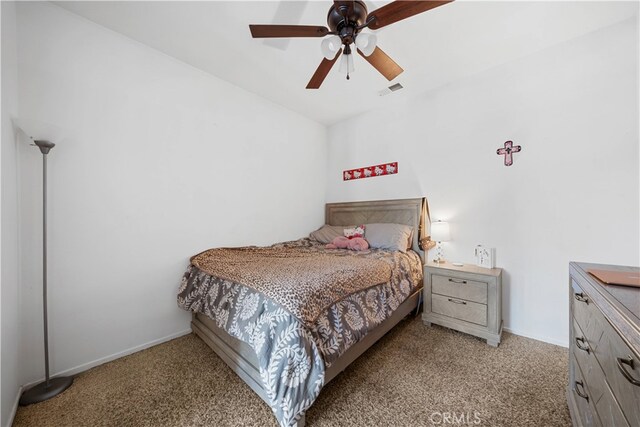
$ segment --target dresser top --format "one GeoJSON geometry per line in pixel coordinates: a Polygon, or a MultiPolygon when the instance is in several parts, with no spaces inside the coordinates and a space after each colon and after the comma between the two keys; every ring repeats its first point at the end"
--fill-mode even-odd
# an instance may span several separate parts
{"type": "Polygon", "coordinates": [[[443,263],[437,263],[430,261],[425,263],[425,267],[432,267],[461,272],[479,274],[492,276],[497,277],[501,275],[502,269],[498,268],[489,269],[471,264],[463,264],[463,266],[455,266],[447,261],[443,263]]]}
{"type": "Polygon", "coordinates": [[[627,313],[630,321],[636,325],[636,328],[640,330],[640,288],[628,286],[616,285],[609,285],[602,282],[587,272],[592,269],[632,272],[636,273],[640,271],[639,267],[622,266],[586,263],[570,262],[570,270],[574,271],[582,276],[584,280],[589,282],[595,290],[599,293],[611,304],[620,310],[627,313]]]}
{"type": "Polygon", "coordinates": [[[619,265],[591,264],[580,262],[572,262],[571,265],[575,266],[582,276],[587,280],[602,294],[609,299],[613,299],[615,304],[622,306],[635,316],[636,320],[640,322],[640,289],[632,286],[612,285],[607,285],[589,274],[589,270],[600,270],[623,271],[627,271],[631,273],[636,273],[640,272],[640,267],[627,267],[619,265]]]}

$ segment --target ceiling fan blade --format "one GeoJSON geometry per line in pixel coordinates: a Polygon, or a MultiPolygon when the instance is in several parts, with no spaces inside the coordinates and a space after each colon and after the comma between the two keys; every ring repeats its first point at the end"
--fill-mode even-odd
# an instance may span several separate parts
{"type": "Polygon", "coordinates": [[[294,37],[323,37],[329,33],[329,29],[325,27],[321,26],[288,25],[253,25],[249,25],[251,33],[253,38],[271,38],[294,37]]]}
{"type": "Polygon", "coordinates": [[[316,70],[311,79],[305,89],[318,89],[321,85],[336,61],[342,52],[342,50],[338,50],[335,57],[331,60],[324,58],[316,70]]]}
{"type": "Polygon", "coordinates": [[[368,27],[373,30],[378,29],[399,21],[451,2],[454,0],[439,1],[423,0],[399,0],[390,3],[375,10],[368,14],[367,21],[375,17],[375,20],[368,27]]]}
{"type": "Polygon", "coordinates": [[[366,57],[358,48],[358,53],[386,78],[390,81],[392,80],[404,71],[404,70],[383,51],[378,47],[376,47],[372,54],[366,57]]]}

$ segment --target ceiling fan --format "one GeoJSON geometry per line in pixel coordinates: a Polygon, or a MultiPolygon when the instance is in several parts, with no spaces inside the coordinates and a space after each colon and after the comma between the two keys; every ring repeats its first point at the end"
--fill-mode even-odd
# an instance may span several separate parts
{"type": "Polygon", "coordinates": [[[313,75],[306,88],[311,89],[318,89],[341,54],[343,54],[340,66],[340,71],[345,72],[349,80],[349,73],[353,71],[353,53],[351,45],[355,43],[355,50],[388,80],[392,80],[404,70],[376,45],[377,39],[375,34],[362,32],[365,28],[375,30],[453,1],[410,0],[394,1],[369,13],[363,0],[334,0],[327,17],[327,24],[329,28],[322,26],[290,25],[250,25],[251,34],[253,38],[321,37],[329,36],[322,41],[321,48],[324,58],[313,75]]]}

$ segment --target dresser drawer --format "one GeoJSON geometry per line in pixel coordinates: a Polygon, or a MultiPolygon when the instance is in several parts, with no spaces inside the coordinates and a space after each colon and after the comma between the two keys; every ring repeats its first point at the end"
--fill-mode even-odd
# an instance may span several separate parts
{"type": "Polygon", "coordinates": [[[570,262],[569,268],[570,330],[570,341],[568,401],[574,427],[579,427],[584,424],[599,423],[604,427],[640,427],[640,303],[640,289],[622,286],[606,285],[590,274],[590,270],[600,270],[635,273],[640,273],[640,267],[634,267],[570,262]],[[579,394],[585,395],[589,399],[579,399],[579,394]]]}
{"type": "Polygon", "coordinates": [[[485,282],[463,279],[449,276],[433,275],[432,278],[432,292],[436,294],[452,297],[483,304],[487,304],[487,283],[485,282]]]}
{"type": "MultiPolygon", "coordinates": [[[[621,371],[621,366],[633,378],[640,381],[640,359],[636,357],[605,318],[603,314],[578,284],[572,281],[573,300],[573,314],[579,329],[586,339],[591,352],[601,367],[611,390],[629,424],[640,427],[640,386],[635,385],[625,377],[621,371]],[[633,367],[623,363],[630,355],[633,360],[633,367]]],[[[581,361],[580,350],[576,350],[576,357],[581,361]]],[[[580,333],[576,329],[576,334],[580,333]]]]}
{"type": "Polygon", "coordinates": [[[476,324],[483,326],[487,326],[487,307],[486,305],[460,299],[434,294],[432,296],[432,311],[435,313],[476,324]]]}
{"type": "Polygon", "coordinates": [[[590,391],[578,364],[573,356],[569,356],[573,358],[570,362],[570,367],[573,371],[573,383],[571,384],[570,391],[572,397],[576,404],[578,416],[580,417],[582,426],[596,426],[600,425],[597,417],[590,403],[591,400],[590,391]]]}
{"type": "Polygon", "coordinates": [[[615,331],[611,325],[607,325],[599,354],[597,354],[601,365],[606,375],[607,380],[629,423],[634,426],[640,426],[640,385],[634,385],[630,379],[633,379],[640,382],[640,359],[629,348],[615,331]],[[629,380],[621,371],[624,370],[630,378],[629,380]],[[630,363],[633,367],[628,364],[629,359],[634,360],[630,363]]]}
{"type": "Polygon", "coordinates": [[[590,350],[597,355],[599,352],[598,347],[602,341],[605,327],[608,323],[603,315],[590,298],[575,281],[572,281],[572,293],[573,317],[577,323],[589,343],[590,350]]]}
{"type": "Polygon", "coordinates": [[[598,417],[603,426],[628,427],[628,424],[617,401],[612,392],[602,369],[590,347],[590,344],[574,319],[573,324],[574,333],[573,334],[574,340],[571,344],[572,352],[583,376],[583,380],[589,391],[589,399],[592,405],[595,406],[598,417]]]}

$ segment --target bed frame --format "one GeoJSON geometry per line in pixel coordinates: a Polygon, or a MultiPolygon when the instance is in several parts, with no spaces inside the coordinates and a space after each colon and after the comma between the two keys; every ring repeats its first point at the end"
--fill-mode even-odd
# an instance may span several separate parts
{"type": "MultiPolygon", "coordinates": [[[[412,249],[419,253],[424,263],[424,254],[419,246],[419,231],[421,223],[421,213],[422,199],[417,199],[337,203],[326,204],[325,223],[332,225],[350,225],[368,223],[398,223],[412,226],[414,230],[412,249]]],[[[193,314],[191,325],[193,331],[261,398],[269,404],[267,397],[263,388],[255,353],[249,345],[231,336],[216,326],[214,321],[202,314],[193,314]]],[[[418,308],[421,298],[422,284],[406,301],[401,304],[395,312],[375,329],[368,333],[363,340],[351,347],[325,371],[325,385],[345,369],[405,317],[418,308]]],[[[302,416],[296,426],[303,427],[306,421],[302,416]]]]}

